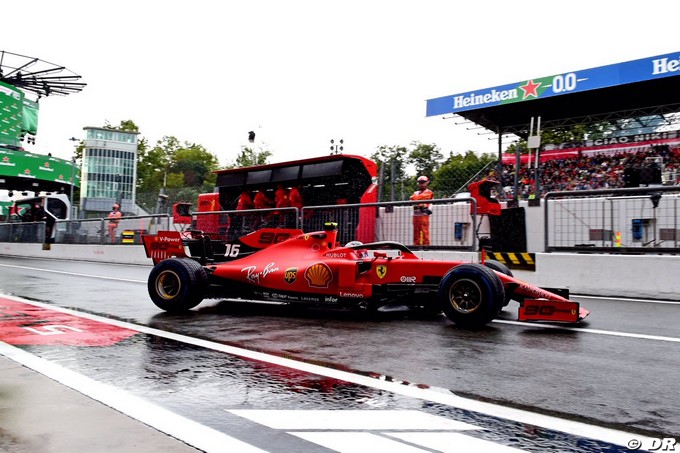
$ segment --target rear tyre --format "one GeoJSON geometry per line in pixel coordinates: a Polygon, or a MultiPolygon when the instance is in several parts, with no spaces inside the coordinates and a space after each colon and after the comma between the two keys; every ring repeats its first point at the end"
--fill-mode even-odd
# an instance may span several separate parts
{"type": "Polygon", "coordinates": [[[203,300],[208,284],[208,277],[204,268],[197,262],[188,258],[171,258],[162,261],[152,268],[148,281],[148,292],[154,304],[163,310],[174,313],[185,312],[196,306],[203,300]]]}
{"type": "MultiPolygon", "coordinates": [[[[509,276],[514,277],[510,269],[504,264],[498,261],[488,259],[483,262],[485,266],[498,272],[509,276]]],[[[513,299],[513,295],[512,291],[506,290],[505,295],[505,300],[503,306],[507,306],[512,299],[513,299]]]]}
{"type": "Polygon", "coordinates": [[[500,278],[491,269],[478,264],[462,264],[453,268],[442,278],[439,288],[439,297],[442,310],[446,316],[458,326],[466,328],[479,328],[491,322],[502,308],[505,298],[505,292],[500,278]]]}

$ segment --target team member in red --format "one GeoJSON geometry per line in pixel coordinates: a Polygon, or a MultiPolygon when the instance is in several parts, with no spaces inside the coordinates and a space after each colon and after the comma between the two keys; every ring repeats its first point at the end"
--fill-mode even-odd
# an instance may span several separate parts
{"type": "Polygon", "coordinates": [[[295,207],[301,210],[304,205],[304,201],[298,186],[294,186],[290,188],[288,195],[291,207],[295,207]]]}
{"type": "MultiPolygon", "coordinates": [[[[254,200],[254,209],[267,209],[275,207],[275,202],[265,194],[265,189],[261,187],[255,195],[254,200]]],[[[273,212],[267,212],[260,215],[260,227],[269,227],[273,217],[273,212]]]]}
{"type": "MultiPolygon", "coordinates": [[[[275,205],[278,208],[286,208],[291,206],[289,195],[289,191],[284,188],[280,183],[276,189],[274,197],[275,205]]],[[[277,226],[283,227],[287,224],[286,219],[289,213],[285,212],[276,211],[274,213],[277,217],[277,226]]]]}
{"type": "Polygon", "coordinates": [[[253,201],[251,196],[248,190],[244,189],[238,199],[236,210],[246,210],[253,209],[254,207],[253,201]]]}
{"type": "Polygon", "coordinates": [[[421,176],[417,178],[418,188],[409,199],[413,200],[424,201],[414,206],[413,220],[414,238],[414,245],[426,246],[430,245],[429,217],[432,213],[432,204],[425,201],[434,199],[434,193],[428,187],[430,179],[426,176],[421,176]]]}

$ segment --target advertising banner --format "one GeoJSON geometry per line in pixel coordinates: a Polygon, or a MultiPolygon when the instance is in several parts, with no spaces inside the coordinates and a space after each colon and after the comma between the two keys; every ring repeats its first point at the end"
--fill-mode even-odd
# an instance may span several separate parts
{"type": "Polygon", "coordinates": [[[0,144],[15,146],[20,146],[20,140],[22,124],[23,98],[24,94],[20,90],[6,83],[0,82],[0,144]]]}
{"type": "Polygon", "coordinates": [[[23,102],[22,117],[22,130],[32,135],[36,135],[38,128],[38,120],[39,104],[31,100],[24,98],[23,102]]]}
{"type": "Polygon", "coordinates": [[[522,102],[587,91],[675,76],[680,76],[680,57],[678,53],[663,55],[615,64],[527,80],[500,86],[426,100],[426,116],[443,115],[513,103],[522,102]]]}
{"type": "Polygon", "coordinates": [[[5,149],[0,148],[0,177],[4,176],[9,177],[17,177],[63,183],[66,185],[71,185],[72,176],[75,180],[75,187],[79,187],[80,183],[80,174],[79,170],[70,160],[66,160],[50,156],[39,155],[21,151],[5,149]]]}

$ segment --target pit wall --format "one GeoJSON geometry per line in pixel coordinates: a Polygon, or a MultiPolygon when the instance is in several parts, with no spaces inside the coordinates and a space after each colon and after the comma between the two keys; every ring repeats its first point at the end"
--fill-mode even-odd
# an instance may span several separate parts
{"type": "MultiPolygon", "coordinates": [[[[637,298],[647,298],[680,301],[680,256],[666,255],[628,255],[594,254],[536,253],[536,271],[512,270],[516,278],[544,287],[567,287],[572,294],[637,298]]],[[[151,268],[151,260],[147,258],[142,245],[83,245],[51,244],[50,250],[43,250],[42,244],[26,243],[0,243],[0,255],[65,260],[71,260],[140,265],[151,268]]],[[[476,252],[425,251],[416,253],[425,259],[477,262],[479,258],[476,252]]],[[[146,274],[140,274],[140,279],[146,279],[146,274]]]]}

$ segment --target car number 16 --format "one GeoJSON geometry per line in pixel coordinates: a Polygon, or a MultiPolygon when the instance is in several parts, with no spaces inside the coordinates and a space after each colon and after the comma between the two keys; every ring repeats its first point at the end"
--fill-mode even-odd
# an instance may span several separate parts
{"type": "Polygon", "coordinates": [[[226,244],[225,256],[232,257],[237,257],[239,253],[240,245],[241,244],[228,244],[230,243],[226,244]]]}

